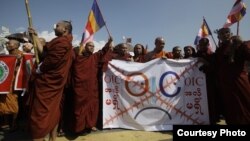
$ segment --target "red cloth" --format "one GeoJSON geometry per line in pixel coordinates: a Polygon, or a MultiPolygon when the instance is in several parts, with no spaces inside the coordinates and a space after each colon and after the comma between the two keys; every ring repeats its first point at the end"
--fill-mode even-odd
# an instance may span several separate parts
{"type": "Polygon", "coordinates": [[[15,69],[17,60],[16,56],[12,55],[1,55],[0,58],[0,68],[2,72],[1,71],[0,81],[0,94],[8,94],[10,92],[11,88],[10,88],[13,82],[12,82],[14,78],[13,78],[15,73],[15,69]]]}
{"type": "Polygon", "coordinates": [[[36,75],[34,82],[35,84],[33,94],[33,98],[31,108],[30,122],[31,132],[34,139],[41,138],[45,137],[48,133],[52,131],[59,122],[61,112],[60,109],[60,104],[62,97],[64,88],[72,61],[72,44],[71,44],[73,37],[70,35],[66,36],[58,37],[49,42],[43,51],[46,51],[46,55],[42,64],[40,68],[43,73],[36,75]]]}
{"type": "Polygon", "coordinates": [[[16,81],[14,89],[17,90],[22,90],[26,89],[29,77],[31,73],[31,69],[33,68],[33,64],[35,64],[33,62],[34,54],[27,53],[23,53],[23,57],[20,63],[19,71],[17,72],[17,76],[15,81],[16,81]]]}
{"type": "Polygon", "coordinates": [[[93,54],[89,54],[85,52],[81,55],[77,55],[73,63],[72,77],[73,81],[73,87],[75,95],[74,98],[74,107],[75,125],[73,130],[76,132],[80,132],[84,130],[85,128],[89,128],[96,127],[99,109],[98,80],[97,73],[98,75],[98,69],[101,69],[98,64],[102,61],[102,57],[103,57],[105,53],[109,51],[109,46],[106,44],[104,48],[100,51],[93,54]]]}
{"type": "Polygon", "coordinates": [[[144,55],[140,55],[138,56],[134,56],[133,58],[134,62],[137,62],[144,63],[145,61],[144,55]]]}
{"type": "Polygon", "coordinates": [[[221,44],[219,48],[218,48],[216,52],[217,56],[217,60],[216,61],[218,68],[217,70],[219,83],[220,93],[222,97],[223,102],[224,112],[225,119],[227,124],[250,124],[250,83],[248,79],[248,74],[247,65],[246,61],[250,61],[250,41],[248,41],[243,44],[235,49],[235,53],[234,62],[229,62],[229,59],[228,50],[230,47],[226,44],[221,44]]]}

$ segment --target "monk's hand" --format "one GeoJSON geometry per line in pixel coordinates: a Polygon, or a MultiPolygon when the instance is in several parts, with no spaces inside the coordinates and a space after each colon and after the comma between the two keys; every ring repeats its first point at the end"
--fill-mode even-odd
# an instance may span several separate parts
{"type": "Polygon", "coordinates": [[[85,44],[82,44],[81,42],[79,49],[78,55],[82,55],[83,51],[84,53],[85,48],[85,44]]]}
{"type": "Polygon", "coordinates": [[[37,36],[37,33],[34,28],[30,27],[28,27],[28,30],[29,34],[33,34],[33,35],[37,36]]]}
{"type": "Polygon", "coordinates": [[[16,58],[19,59],[21,59],[22,58],[22,54],[17,54],[16,58]]]}
{"type": "Polygon", "coordinates": [[[37,66],[36,73],[37,74],[41,74],[43,72],[40,70],[40,66],[43,64],[41,63],[37,66]]]}
{"type": "Polygon", "coordinates": [[[113,38],[110,36],[107,43],[109,46],[112,46],[113,38]]]}
{"type": "Polygon", "coordinates": [[[110,36],[108,40],[107,44],[110,49],[113,49],[113,43],[112,45],[113,41],[113,38],[110,36]]]}
{"type": "Polygon", "coordinates": [[[167,59],[167,57],[166,56],[162,56],[161,59],[167,59]]]}
{"type": "Polygon", "coordinates": [[[108,40],[108,43],[111,43],[113,40],[114,39],[110,36],[108,40]]]}

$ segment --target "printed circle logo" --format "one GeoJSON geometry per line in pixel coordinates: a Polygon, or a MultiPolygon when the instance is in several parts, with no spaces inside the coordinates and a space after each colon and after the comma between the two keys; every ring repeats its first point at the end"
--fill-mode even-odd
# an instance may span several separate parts
{"type": "Polygon", "coordinates": [[[9,69],[7,65],[4,63],[6,62],[0,61],[0,84],[4,82],[6,79],[9,73],[9,69]]]}

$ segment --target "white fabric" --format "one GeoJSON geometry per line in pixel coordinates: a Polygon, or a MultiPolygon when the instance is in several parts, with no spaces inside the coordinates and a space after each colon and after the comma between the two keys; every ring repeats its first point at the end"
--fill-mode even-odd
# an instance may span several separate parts
{"type": "Polygon", "coordinates": [[[209,124],[205,77],[204,73],[198,70],[199,66],[203,64],[196,59],[185,59],[176,61],[171,59],[156,59],[146,63],[127,62],[125,61],[113,60],[108,64],[108,69],[103,76],[103,128],[124,128],[128,129],[152,131],[172,130],[172,125],[177,124],[197,125],[198,124],[209,124]]]}

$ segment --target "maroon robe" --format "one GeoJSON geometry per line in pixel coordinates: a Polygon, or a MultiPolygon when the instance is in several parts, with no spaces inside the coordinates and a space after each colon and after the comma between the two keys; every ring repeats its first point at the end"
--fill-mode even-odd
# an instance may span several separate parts
{"type": "Polygon", "coordinates": [[[143,55],[135,56],[133,58],[134,62],[138,62],[143,63],[145,62],[144,53],[143,55]]]}
{"type": "Polygon", "coordinates": [[[47,45],[43,50],[47,52],[43,62],[41,66],[40,65],[41,74],[36,74],[35,79],[34,93],[31,105],[30,125],[31,129],[32,137],[36,139],[45,137],[49,133],[53,130],[58,123],[61,115],[60,107],[60,103],[62,98],[64,88],[72,61],[72,41],[73,37],[70,35],[67,36],[57,37],[47,44],[47,45]]]}
{"type": "Polygon", "coordinates": [[[216,80],[216,70],[215,53],[205,53],[198,51],[196,55],[198,57],[203,58],[206,62],[204,65],[199,68],[199,70],[204,72],[206,76],[206,80],[207,96],[208,104],[209,116],[210,124],[216,124],[219,120],[219,116],[221,112],[220,104],[221,100],[218,93],[220,93],[219,92],[216,80]]]}
{"type": "Polygon", "coordinates": [[[227,52],[230,47],[226,44],[221,44],[217,51],[216,50],[217,57],[216,64],[217,62],[218,71],[217,69],[219,83],[220,93],[222,97],[222,101],[224,108],[224,113],[225,119],[227,124],[250,124],[250,84],[248,78],[247,67],[246,62],[250,60],[250,41],[244,43],[240,46],[235,49],[234,62],[229,62],[229,56],[227,52]]]}
{"type": "Polygon", "coordinates": [[[109,46],[107,43],[104,48],[98,52],[91,54],[84,52],[83,55],[77,55],[73,63],[72,74],[73,84],[74,94],[75,92],[74,101],[74,114],[75,118],[74,122],[75,122],[73,130],[78,133],[79,132],[83,131],[84,129],[89,128],[96,127],[98,117],[99,107],[98,83],[98,79],[97,74],[98,76],[99,63],[102,62],[102,59],[104,55],[109,50],[109,46]]]}

